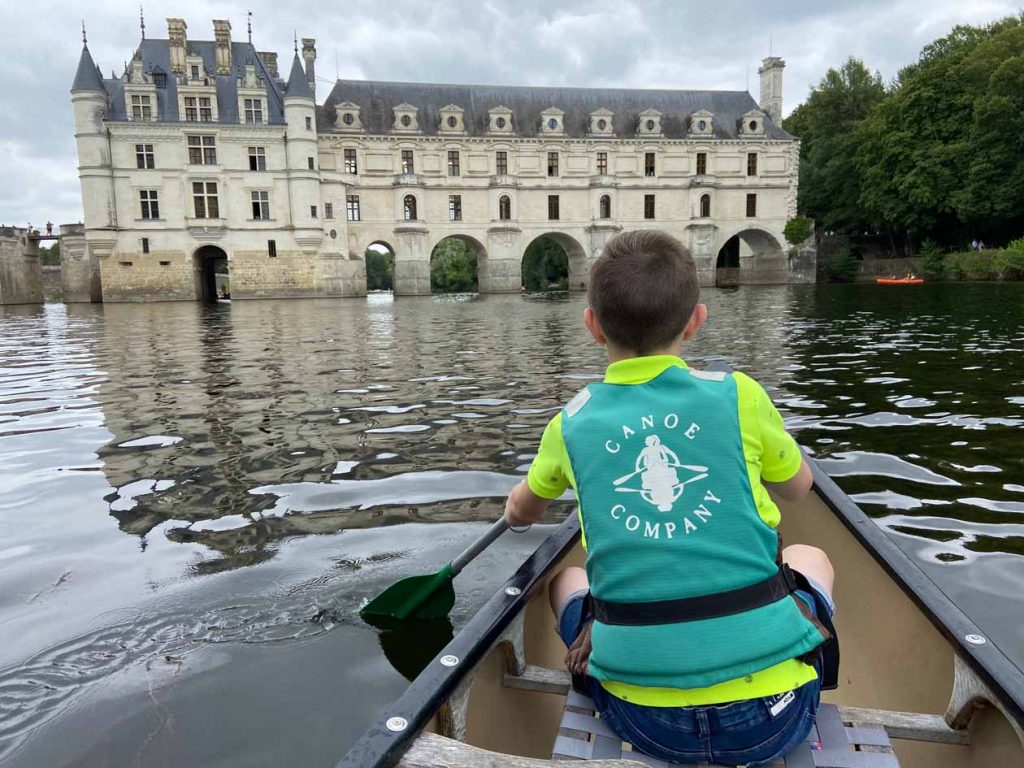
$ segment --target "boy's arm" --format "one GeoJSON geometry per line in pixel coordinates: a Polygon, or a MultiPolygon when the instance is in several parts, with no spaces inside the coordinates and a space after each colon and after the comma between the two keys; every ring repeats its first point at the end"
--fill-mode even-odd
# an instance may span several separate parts
{"type": "Polygon", "coordinates": [[[763,388],[757,383],[757,406],[762,446],[762,461],[761,478],[764,485],[773,498],[795,504],[804,499],[811,489],[813,482],[812,472],[794,438],[786,431],[782,417],[763,388]]]}
{"type": "Polygon", "coordinates": [[[529,525],[538,521],[543,515],[551,501],[562,495],[569,485],[565,464],[567,458],[561,428],[561,411],[547,425],[543,434],[538,452],[531,465],[527,478],[520,482],[509,495],[505,508],[505,516],[511,526],[529,525]]]}

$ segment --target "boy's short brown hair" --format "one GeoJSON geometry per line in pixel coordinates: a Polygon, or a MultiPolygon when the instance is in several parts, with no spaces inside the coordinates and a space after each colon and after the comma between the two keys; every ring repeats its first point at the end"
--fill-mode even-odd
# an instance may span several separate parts
{"type": "Polygon", "coordinates": [[[588,298],[606,338],[615,344],[641,355],[647,354],[666,345],[682,332],[699,300],[699,284],[695,264],[689,251],[680,241],[662,230],[638,230],[621,233],[607,243],[602,254],[592,267],[588,298]]]}

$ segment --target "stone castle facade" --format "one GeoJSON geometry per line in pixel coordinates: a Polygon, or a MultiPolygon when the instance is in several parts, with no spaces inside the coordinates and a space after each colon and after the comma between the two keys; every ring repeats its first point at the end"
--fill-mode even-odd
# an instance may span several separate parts
{"type": "Polygon", "coordinates": [[[386,246],[394,256],[395,294],[429,294],[430,253],[444,237],[458,237],[477,253],[481,292],[520,291],[522,254],[533,240],[544,235],[559,241],[569,257],[570,288],[586,288],[588,269],[608,238],[625,228],[657,227],[670,231],[692,249],[704,284],[713,286],[724,264],[743,282],[781,283],[813,279],[813,265],[797,265],[783,251],[782,229],[796,209],[799,142],[780,128],[783,61],[776,56],[763,60],[760,105],[746,92],[468,86],[338,80],[321,105],[316,104],[315,40],[302,39],[285,80],[277,70],[277,56],[232,40],[230,22],[215,20],[213,41],[191,40],[184,20],[171,18],[166,39],[143,39],[120,77],[104,78],[84,45],[72,92],[83,199],[85,246],[75,251],[98,275],[103,301],[192,300],[215,296],[219,273],[228,272],[232,298],[364,295],[366,288],[364,255],[369,245],[386,246]]]}

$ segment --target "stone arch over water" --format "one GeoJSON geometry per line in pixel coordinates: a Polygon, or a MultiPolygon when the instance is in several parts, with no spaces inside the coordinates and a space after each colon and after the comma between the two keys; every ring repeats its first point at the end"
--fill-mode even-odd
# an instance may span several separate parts
{"type": "Polygon", "coordinates": [[[434,290],[437,264],[436,260],[441,254],[439,248],[445,241],[452,240],[458,242],[475,266],[475,271],[472,276],[472,288],[467,288],[467,292],[494,292],[491,283],[490,266],[486,247],[481,241],[472,236],[459,233],[441,235],[430,248],[429,255],[432,292],[447,292],[434,290]]]}
{"type": "Polygon", "coordinates": [[[369,243],[364,252],[363,258],[365,266],[367,290],[394,290],[395,249],[391,243],[380,238],[369,243]]]}
{"type": "Polygon", "coordinates": [[[774,234],[756,227],[747,227],[723,237],[718,244],[715,266],[715,285],[722,286],[745,284],[767,284],[786,283],[788,275],[787,259],[780,241],[774,234]]]}
{"type": "Polygon", "coordinates": [[[587,272],[588,266],[587,251],[578,239],[568,233],[556,231],[551,231],[535,235],[528,241],[523,249],[523,256],[524,260],[530,246],[543,238],[549,239],[561,247],[566,256],[567,266],[567,286],[569,291],[584,291],[588,285],[587,272]]]}
{"type": "Polygon", "coordinates": [[[193,253],[193,259],[195,274],[196,297],[203,301],[214,302],[220,299],[229,299],[231,294],[230,287],[230,274],[228,256],[224,250],[216,245],[205,244],[198,247],[193,253]]]}

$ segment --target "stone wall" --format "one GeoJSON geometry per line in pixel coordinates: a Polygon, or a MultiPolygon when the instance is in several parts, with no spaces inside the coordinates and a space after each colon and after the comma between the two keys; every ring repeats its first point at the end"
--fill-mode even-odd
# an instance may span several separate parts
{"type": "Polygon", "coordinates": [[[907,257],[893,258],[891,250],[882,241],[869,237],[850,238],[844,235],[829,235],[821,238],[817,250],[817,280],[827,283],[829,267],[849,248],[858,258],[856,281],[871,282],[877,277],[904,276],[908,274],[922,275],[920,261],[917,257],[907,257]]]}
{"type": "Polygon", "coordinates": [[[43,299],[40,263],[38,252],[38,240],[31,237],[29,231],[23,228],[3,227],[0,231],[0,304],[23,304],[42,303],[43,299]]]}
{"type": "Polygon", "coordinates": [[[62,273],[61,266],[57,265],[42,265],[41,270],[42,290],[44,301],[48,303],[59,303],[64,301],[64,290],[62,280],[62,273]]]}
{"type": "Polygon", "coordinates": [[[62,285],[63,301],[70,303],[93,303],[102,301],[102,295],[100,271],[98,260],[89,247],[85,236],[84,226],[80,224],[60,225],[60,251],[61,261],[60,274],[62,285]]]}

